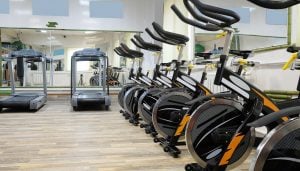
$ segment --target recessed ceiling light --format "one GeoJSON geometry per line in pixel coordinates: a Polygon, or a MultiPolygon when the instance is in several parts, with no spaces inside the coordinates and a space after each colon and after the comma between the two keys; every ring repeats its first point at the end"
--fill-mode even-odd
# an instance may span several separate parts
{"type": "Polygon", "coordinates": [[[97,32],[95,31],[86,31],[83,33],[88,34],[95,34],[97,32]]]}
{"type": "Polygon", "coordinates": [[[29,10],[21,10],[17,9],[16,11],[15,9],[15,13],[19,15],[30,15],[33,13],[29,10]]]}
{"type": "Polygon", "coordinates": [[[79,4],[83,6],[89,6],[89,0],[79,0],[79,4]]]}
{"type": "Polygon", "coordinates": [[[54,36],[50,36],[49,38],[48,36],[48,40],[55,40],[55,37],[54,36]]]}

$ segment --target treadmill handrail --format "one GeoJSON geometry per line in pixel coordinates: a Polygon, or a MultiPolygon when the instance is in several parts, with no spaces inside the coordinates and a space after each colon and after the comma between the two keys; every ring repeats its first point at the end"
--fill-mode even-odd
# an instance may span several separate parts
{"type": "Polygon", "coordinates": [[[45,56],[42,52],[36,51],[32,49],[21,49],[23,50],[16,51],[12,51],[9,55],[10,58],[44,58],[45,56]]]}
{"type": "MultiPolygon", "coordinates": [[[[43,93],[47,98],[47,82],[46,65],[47,65],[46,62],[46,58],[44,55],[37,57],[43,59],[40,62],[42,63],[42,67],[43,83],[43,93]]],[[[14,73],[13,66],[14,66],[13,64],[13,60],[11,59],[22,57],[20,56],[16,57],[15,55],[15,57],[9,56],[7,59],[9,72],[12,73],[14,73]]],[[[16,93],[16,89],[15,82],[14,74],[10,74],[11,90],[11,95],[14,95],[16,93]]],[[[32,58],[32,57],[33,56],[29,57],[32,58]]]]}
{"type": "MultiPolygon", "coordinates": [[[[96,61],[101,62],[102,60],[104,65],[103,68],[103,75],[105,75],[102,80],[101,77],[102,74],[99,74],[99,81],[103,80],[102,81],[103,92],[107,92],[109,95],[109,88],[106,88],[106,78],[108,66],[108,56],[104,55],[94,56],[93,55],[91,56],[85,55],[87,56],[79,56],[73,55],[71,59],[71,98],[73,95],[77,90],[77,84],[76,80],[77,74],[76,76],[77,71],[77,67],[76,66],[77,62],[82,61],[96,61]]],[[[101,88],[100,85],[100,81],[99,84],[99,88],[101,88]]]]}

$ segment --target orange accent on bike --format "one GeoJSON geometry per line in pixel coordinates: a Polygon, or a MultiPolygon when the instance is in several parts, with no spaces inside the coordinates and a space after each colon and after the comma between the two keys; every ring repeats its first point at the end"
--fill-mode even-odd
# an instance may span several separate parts
{"type": "MultiPolygon", "coordinates": [[[[270,100],[262,94],[257,91],[254,89],[252,90],[263,99],[264,106],[265,106],[274,111],[275,112],[279,111],[280,109],[270,100]]],[[[288,117],[282,117],[283,122],[284,121],[288,121],[288,117]]]]}
{"type": "Polygon", "coordinates": [[[206,87],[199,85],[202,90],[204,91],[206,96],[209,95],[213,94],[211,92],[211,91],[206,88],[206,87]]]}
{"type": "Polygon", "coordinates": [[[179,126],[176,131],[175,136],[180,136],[182,133],[187,124],[190,119],[190,118],[189,114],[186,114],[183,118],[179,126]]]}
{"type": "Polygon", "coordinates": [[[223,156],[219,164],[220,166],[227,165],[229,163],[230,159],[238,146],[244,137],[244,135],[243,135],[239,133],[240,134],[235,135],[235,136],[231,141],[227,149],[227,150],[223,156]]]}

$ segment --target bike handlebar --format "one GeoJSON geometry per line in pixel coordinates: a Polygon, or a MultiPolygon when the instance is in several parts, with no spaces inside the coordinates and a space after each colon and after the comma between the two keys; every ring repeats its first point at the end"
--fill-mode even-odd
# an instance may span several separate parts
{"type": "Polygon", "coordinates": [[[131,37],[131,42],[136,46],[139,48],[144,49],[146,48],[144,47],[132,38],[131,37]]]}
{"type": "Polygon", "coordinates": [[[159,36],[155,36],[147,27],[145,30],[149,35],[151,37],[155,40],[158,41],[168,44],[172,45],[176,45],[176,43],[169,41],[166,40],[158,37],[159,36]]]}
{"type": "Polygon", "coordinates": [[[291,56],[289,59],[282,68],[283,70],[287,70],[292,65],[295,60],[300,59],[300,47],[292,46],[291,46],[287,48],[287,51],[293,54],[291,56]]]}
{"type": "Polygon", "coordinates": [[[209,5],[203,3],[199,0],[188,0],[193,3],[198,10],[203,14],[213,19],[223,22],[226,27],[231,25],[240,21],[240,16],[235,12],[230,10],[217,7],[209,5]]]}
{"type": "Polygon", "coordinates": [[[300,0],[282,0],[280,1],[276,0],[278,1],[272,0],[247,0],[257,5],[265,8],[274,9],[282,9],[287,8],[300,3],[300,0]]]}
{"type": "Polygon", "coordinates": [[[193,20],[188,18],[184,16],[176,6],[177,5],[172,5],[171,8],[174,12],[182,21],[186,23],[205,30],[212,31],[216,31],[220,30],[224,27],[229,27],[233,24],[239,21],[240,19],[239,15],[234,12],[233,11],[204,4],[204,3],[200,2],[200,0],[183,0],[184,4],[186,8],[196,20],[193,20]],[[199,12],[198,12],[192,7],[190,3],[194,4],[196,8],[199,12]],[[198,13],[200,12],[203,16],[198,13]]]}
{"type": "Polygon", "coordinates": [[[282,69],[285,70],[287,70],[289,67],[290,69],[290,67],[297,58],[298,57],[298,53],[293,53],[290,58],[285,64],[282,69]]]}
{"type": "Polygon", "coordinates": [[[204,30],[213,31],[217,31],[221,29],[221,28],[215,25],[207,23],[208,24],[203,24],[199,22],[188,18],[183,15],[175,5],[172,5],[171,8],[174,12],[182,21],[186,23],[194,26],[204,30]]]}

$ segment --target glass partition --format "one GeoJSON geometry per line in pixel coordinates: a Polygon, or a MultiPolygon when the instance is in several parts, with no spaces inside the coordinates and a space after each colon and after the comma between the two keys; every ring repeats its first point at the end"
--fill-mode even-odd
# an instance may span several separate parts
{"type": "MultiPolygon", "coordinates": [[[[47,64],[47,79],[49,87],[69,87],[71,77],[70,73],[71,67],[71,57],[75,51],[84,49],[85,48],[99,48],[107,54],[109,61],[108,76],[107,83],[112,87],[119,87],[127,82],[127,78],[126,74],[128,70],[127,67],[129,62],[123,58],[114,53],[113,49],[122,42],[128,44],[134,32],[83,31],[67,30],[32,29],[1,28],[1,56],[5,59],[11,51],[26,49],[33,49],[43,53],[50,59],[47,64]]],[[[22,79],[18,73],[19,63],[14,59],[14,72],[17,87],[41,87],[42,83],[42,67],[41,63],[35,62],[28,62],[24,61],[25,65],[22,79]]],[[[77,65],[77,75],[78,85],[82,87],[89,87],[97,85],[95,81],[99,73],[98,65],[94,62],[79,62],[77,65]]],[[[7,65],[5,61],[2,61],[2,79],[3,87],[9,87],[9,74],[7,65]]]]}

